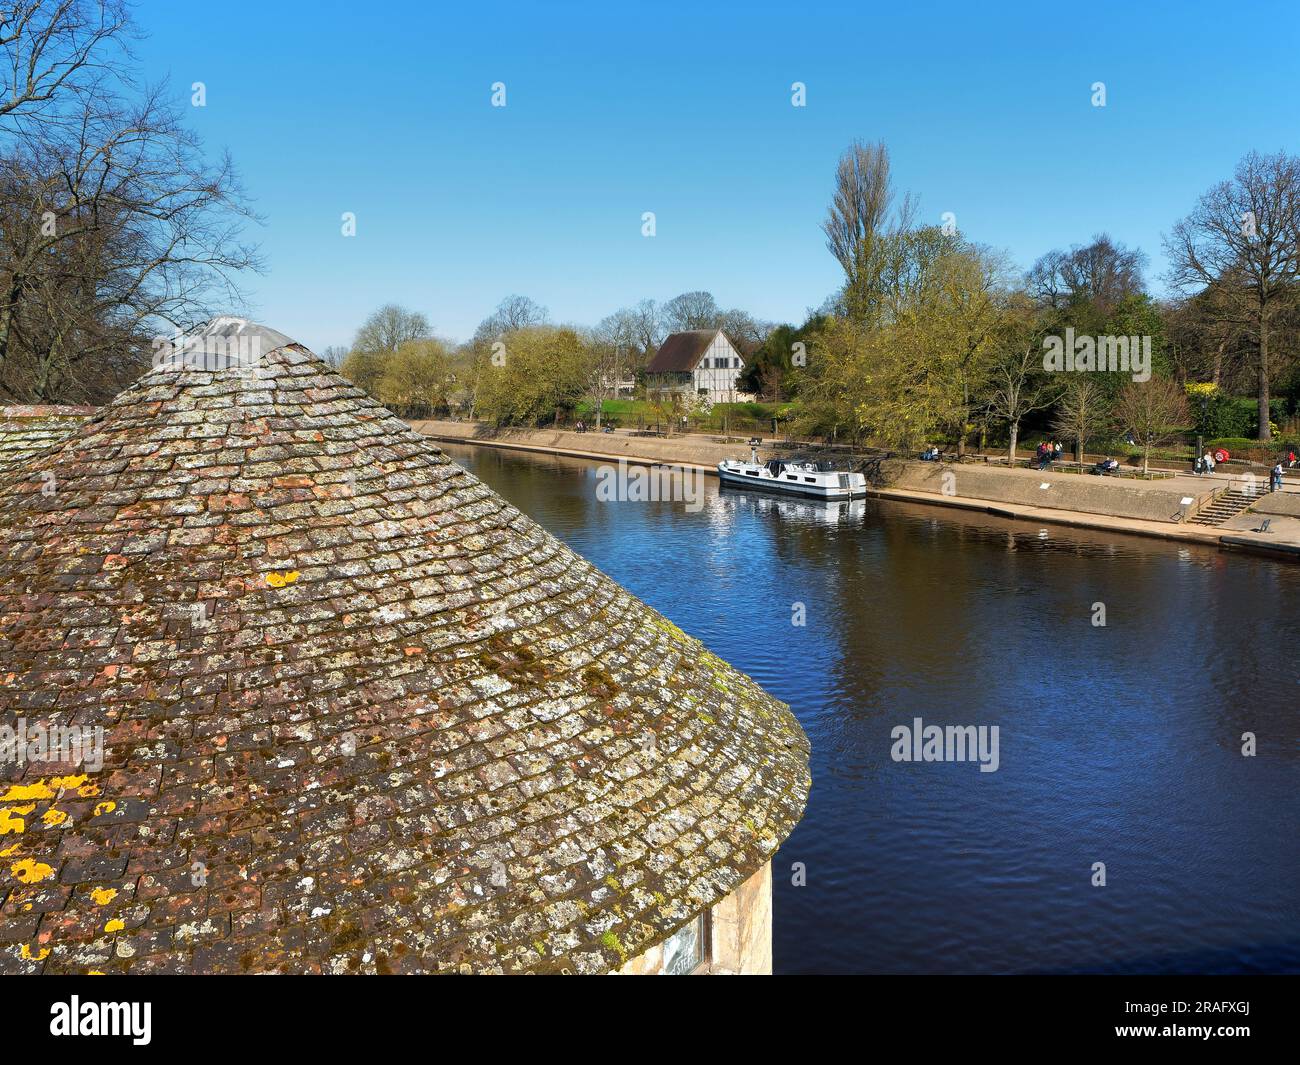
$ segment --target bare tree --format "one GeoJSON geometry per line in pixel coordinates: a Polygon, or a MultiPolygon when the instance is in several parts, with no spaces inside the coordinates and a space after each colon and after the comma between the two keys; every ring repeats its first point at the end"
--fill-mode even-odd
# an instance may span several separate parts
{"type": "Polygon", "coordinates": [[[991,376],[993,386],[984,408],[989,416],[1007,423],[1009,430],[1008,465],[1014,467],[1021,423],[1024,417],[1033,412],[1049,407],[1060,389],[1050,383],[1042,368],[1042,331],[1035,329],[1026,332],[994,365],[991,376]]]}
{"type": "Polygon", "coordinates": [[[707,291],[691,291],[679,295],[668,301],[662,308],[662,318],[670,332],[675,332],[718,328],[721,315],[714,297],[707,291]]]}
{"type": "Polygon", "coordinates": [[[1231,180],[1218,183],[1202,196],[1191,213],[1177,224],[1164,243],[1171,262],[1169,281],[1183,291],[1216,285],[1223,299],[1215,302],[1216,312],[1223,320],[1246,327],[1257,344],[1256,380],[1258,403],[1258,436],[1261,441],[1271,439],[1270,417],[1271,333],[1273,319],[1282,306],[1293,299],[1300,266],[1300,160],[1281,152],[1269,156],[1251,152],[1240,161],[1231,180]]]}
{"type": "Polygon", "coordinates": [[[499,339],[503,335],[517,330],[548,323],[549,317],[547,309],[526,296],[510,295],[503,299],[489,316],[481,322],[475,333],[475,340],[479,341],[499,339]]]}
{"type": "Polygon", "coordinates": [[[1189,418],[1185,390],[1174,380],[1164,377],[1153,377],[1145,382],[1130,381],[1121,390],[1116,401],[1116,417],[1121,427],[1131,432],[1143,452],[1142,475],[1149,473],[1150,453],[1155,446],[1174,437],[1189,418]]]}
{"type": "Polygon", "coordinates": [[[1040,305],[1055,310],[1064,305],[1068,295],[1062,275],[1063,266],[1068,254],[1059,250],[1053,250],[1040,257],[1026,274],[1025,287],[1040,305]]]}
{"type": "Polygon", "coordinates": [[[1106,425],[1105,393],[1093,379],[1084,374],[1073,374],[1059,397],[1053,428],[1075,441],[1075,458],[1081,469],[1085,447],[1106,425]]]}
{"type": "Polygon", "coordinates": [[[598,431],[602,425],[605,401],[617,397],[620,376],[625,368],[622,334],[604,335],[598,330],[583,339],[586,358],[585,377],[587,394],[595,410],[595,427],[598,431]]]}
{"type": "Polygon", "coordinates": [[[1166,348],[1181,379],[1204,381],[1235,391],[1245,387],[1253,387],[1254,379],[1255,348],[1243,325],[1235,319],[1227,302],[1233,298],[1216,283],[1168,306],[1165,312],[1166,348]]]}
{"type": "Polygon", "coordinates": [[[148,361],[150,338],[244,305],[237,275],[261,264],[256,249],[241,240],[241,228],[253,219],[228,156],[209,164],[196,137],[182,126],[179,110],[156,90],[135,91],[127,74],[107,69],[108,60],[119,61],[127,25],[121,4],[66,1],[62,3],[25,3],[0,12],[8,108],[0,111],[0,392],[17,398],[98,400],[112,394],[148,361]]]}
{"type": "Polygon", "coordinates": [[[427,340],[433,336],[428,318],[422,313],[409,310],[396,304],[386,304],[369,315],[358,331],[353,341],[352,350],[369,355],[395,355],[405,342],[427,340]]]}
{"type": "Polygon", "coordinates": [[[716,324],[736,347],[748,362],[763,344],[774,327],[774,323],[757,320],[748,312],[735,307],[719,313],[716,324]]]}
{"type": "Polygon", "coordinates": [[[130,30],[129,10],[124,0],[11,0],[0,7],[0,117],[26,115],[49,117],[44,105],[82,88],[103,70],[111,49],[116,52],[114,58],[120,61],[126,55],[125,39],[130,30]]]}
{"type": "Polygon", "coordinates": [[[1123,298],[1145,292],[1143,274],[1147,257],[1138,249],[1130,249],[1103,233],[1096,235],[1087,245],[1074,245],[1068,251],[1054,250],[1040,257],[1026,275],[1026,286],[1041,306],[1058,309],[1081,303],[1091,303],[1103,314],[1109,313],[1123,298]]]}

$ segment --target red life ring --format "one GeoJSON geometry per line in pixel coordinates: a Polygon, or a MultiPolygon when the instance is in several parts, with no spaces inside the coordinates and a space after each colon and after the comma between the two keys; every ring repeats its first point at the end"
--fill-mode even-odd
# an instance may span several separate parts
{"type": "Polygon", "coordinates": [[[1229,452],[1223,448],[1215,449],[1214,458],[1216,462],[1222,462],[1226,461],[1231,457],[1229,452]]]}

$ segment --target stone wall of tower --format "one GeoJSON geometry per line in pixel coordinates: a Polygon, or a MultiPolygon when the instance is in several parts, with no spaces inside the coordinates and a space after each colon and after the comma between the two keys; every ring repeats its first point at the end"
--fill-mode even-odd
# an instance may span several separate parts
{"type": "MultiPolygon", "coordinates": [[[[745,881],[732,893],[711,909],[706,931],[709,941],[709,955],[706,965],[698,972],[716,975],[769,975],[772,971],[772,891],[770,861],[745,881]]],[[[663,948],[661,943],[627,963],[616,972],[621,975],[659,975],[663,968],[663,948]]]]}

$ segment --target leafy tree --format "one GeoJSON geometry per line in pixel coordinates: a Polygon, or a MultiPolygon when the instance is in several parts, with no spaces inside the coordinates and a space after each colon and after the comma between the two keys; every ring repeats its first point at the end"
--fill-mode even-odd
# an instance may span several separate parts
{"type": "Polygon", "coordinates": [[[380,400],[396,412],[406,416],[426,416],[438,409],[446,407],[452,379],[447,349],[440,341],[433,339],[405,341],[395,354],[384,360],[376,394],[380,400]]]}
{"type": "Polygon", "coordinates": [[[893,210],[894,194],[891,182],[889,154],[883,142],[872,144],[854,141],[841,156],[837,168],[832,202],[822,226],[828,247],[845,273],[844,299],[848,315],[872,322],[879,312],[881,277],[885,267],[890,239],[907,230],[915,210],[909,197],[905,197],[897,212],[893,210]]]}
{"type": "Polygon", "coordinates": [[[499,425],[536,425],[550,422],[560,410],[571,410],[587,391],[590,378],[589,354],[576,331],[568,327],[533,325],[510,332],[502,336],[499,362],[490,356],[481,368],[477,388],[477,412],[499,425]]]}
{"type": "Polygon", "coordinates": [[[378,393],[380,381],[383,375],[388,353],[354,348],[343,359],[339,368],[340,373],[358,387],[373,395],[378,393]]]}
{"type": "Polygon", "coordinates": [[[738,386],[743,391],[757,395],[768,401],[782,402],[797,394],[799,377],[806,362],[812,339],[828,320],[825,314],[812,315],[802,326],[780,325],[772,327],[766,334],[762,342],[746,359],[745,366],[738,380],[738,386]]]}

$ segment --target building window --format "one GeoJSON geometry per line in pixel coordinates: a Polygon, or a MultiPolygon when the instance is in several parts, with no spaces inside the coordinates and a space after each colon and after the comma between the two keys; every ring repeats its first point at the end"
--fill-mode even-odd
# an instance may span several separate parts
{"type": "Polygon", "coordinates": [[[690,975],[704,966],[707,960],[706,915],[702,913],[671,936],[663,945],[663,975],[690,975]]]}

